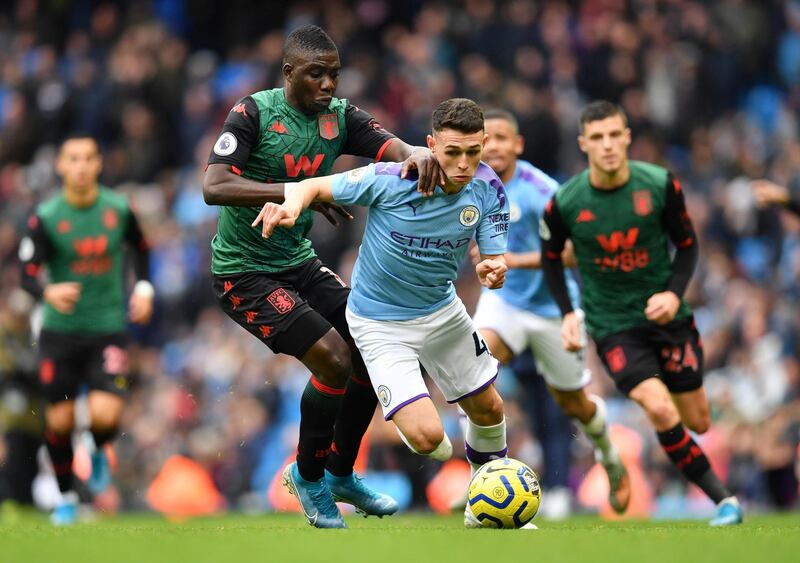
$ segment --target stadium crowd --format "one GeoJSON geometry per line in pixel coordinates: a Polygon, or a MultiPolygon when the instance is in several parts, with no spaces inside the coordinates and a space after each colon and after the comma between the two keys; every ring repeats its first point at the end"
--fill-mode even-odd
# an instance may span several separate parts
{"type": "MultiPolygon", "coordinates": [[[[214,302],[209,269],[210,241],[216,227],[216,210],[204,204],[200,185],[208,155],[226,114],[241,95],[281,85],[281,53],[285,30],[306,23],[319,23],[338,44],[343,64],[337,95],[354,101],[409,143],[423,144],[431,108],[446,97],[467,96],[487,107],[505,107],[517,114],[526,143],[523,157],[559,179],[566,179],[586,165],[576,143],[579,107],[600,97],[622,104],[633,132],[632,158],[666,165],[680,178],[701,241],[701,260],[688,293],[705,343],[707,390],[714,409],[714,429],[701,440],[733,490],[751,506],[789,508],[796,501],[800,398],[800,219],[780,210],[756,208],[749,179],[767,177],[800,191],[800,1],[693,0],[484,0],[391,2],[384,0],[266,3],[249,0],[197,3],[184,0],[125,2],[18,0],[0,7],[0,345],[6,350],[26,308],[12,299],[19,284],[18,243],[31,207],[59,187],[52,164],[59,139],[72,130],[88,131],[100,140],[104,156],[103,183],[130,195],[152,246],[151,269],[158,302],[151,325],[133,330],[137,382],[130,396],[117,452],[116,482],[125,508],[145,508],[147,487],[171,455],[183,454],[206,467],[231,508],[267,508],[266,490],[296,441],[297,400],[306,379],[302,365],[285,356],[276,356],[231,323],[214,302]]],[[[375,470],[404,471],[414,486],[413,504],[424,506],[424,484],[436,471],[431,462],[407,461],[404,446],[378,423],[371,436],[370,464],[375,470]]],[[[363,225],[363,213],[353,223],[335,229],[319,219],[311,235],[320,256],[348,280],[363,225]]],[[[686,514],[674,501],[681,482],[648,431],[643,433],[640,459],[664,517],[686,514]]],[[[529,434],[513,378],[500,378],[507,405],[511,454],[535,465],[541,463],[536,437],[529,434]]],[[[14,416],[10,391],[28,388],[37,375],[23,356],[0,353],[5,419],[29,429],[31,417],[14,416]]],[[[613,386],[595,357],[593,390],[608,397],[612,422],[634,429],[642,427],[639,408],[615,399],[613,386]]],[[[576,490],[592,461],[588,443],[575,442],[572,484],[576,490]]],[[[457,287],[466,304],[475,304],[479,286],[466,265],[457,287]]],[[[336,169],[346,169],[359,163],[343,157],[336,169]]],[[[9,448],[0,447],[0,465],[9,448]]]]}

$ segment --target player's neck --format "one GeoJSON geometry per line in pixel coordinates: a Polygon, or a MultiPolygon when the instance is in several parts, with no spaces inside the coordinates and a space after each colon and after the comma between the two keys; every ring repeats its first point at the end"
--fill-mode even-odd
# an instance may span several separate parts
{"type": "Polygon", "coordinates": [[[605,172],[596,167],[590,167],[589,172],[589,179],[592,186],[598,189],[605,190],[612,190],[620,187],[627,183],[630,178],[630,170],[627,159],[622,166],[613,172],[605,172]]]}
{"type": "Polygon", "coordinates": [[[502,174],[498,175],[504,185],[508,184],[513,177],[516,171],[518,161],[515,159],[502,174]]]}
{"type": "Polygon", "coordinates": [[[73,207],[82,208],[89,207],[94,204],[97,199],[99,192],[98,186],[96,183],[87,188],[78,188],[67,186],[64,187],[64,196],[67,203],[73,207]]]}
{"type": "Polygon", "coordinates": [[[446,194],[451,195],[459,193],[466,185],[466,184],[460,186],[454,183],[448,179],[442,189],[446,194]]]}

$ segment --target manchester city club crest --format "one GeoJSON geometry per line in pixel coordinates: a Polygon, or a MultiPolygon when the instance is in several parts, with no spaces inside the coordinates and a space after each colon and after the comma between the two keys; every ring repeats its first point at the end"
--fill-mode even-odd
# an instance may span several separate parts
{"type": "Polygon", "coordinates": [[[470,227],[474,225],[479,221],[480,213],[477,207],[470,205],[463,208],[460,213],[459,219],[462,225],[466,227],[470,227]]]}
{"type": "Polygon", "coordinates": [[[377,395],[382,405],[386,407],[390,404],[391,400],[391,393],[388,387],[384,385],[380,385],[377,390],[377,395]]]}

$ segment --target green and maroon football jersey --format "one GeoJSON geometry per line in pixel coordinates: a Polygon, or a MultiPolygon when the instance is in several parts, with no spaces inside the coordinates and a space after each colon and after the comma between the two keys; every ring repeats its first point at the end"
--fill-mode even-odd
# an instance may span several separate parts
{"type": "MultiPolygon", "coordinates": [[[[343,153],[378,159],[387,145],[394,137],[383,129],[368,113],[349,104],[346,100],[333,98],[325,112],[307,115],[287,103],[282,87],[258,92],[239,101],[231,110],[209,158],[209,164],[222,163],[229,165],[234,172],[254,181],[269,183],[295,182],[307,178],[329,174],[337,157],[343,153]]],[[[313,221],[313,212],[305,209],[292,229],[276,229],[268,240],[261,237],[261,228],[250,227],[261,208],[221,206],[217,232],[212,242],[212,272],[217,275],[254,271],[276,272],[298,265],[316,255],[307,236],[313,221]]]]}
{"type": "MultiPolygon", "coordinates": [[[[694,232],[686,210],[680,186],[665,168],[641,162],[630,161],[630,178],[624,185],[611,190],[597,189],[590,184],[588,169],[570,179],[555,194],[548,205],[540,230],[547,259],[559,259],[566,239],[572,240],[582,282],[582,300],[589,332],[595,339],[627,329],[650,323],[644,313],[648,299],[654,294],[670,289],[673,278],[673,263],[668,244],[669,239],[680,249],[696,244],[694,232]]],[[[675,319],[685,318],[692,313],[683,299],[675,319]]],[[[682,295],[683,288],[675,293],[682,295]]]]}
{"type": "Polygon", "coordinates": [[[137,222],[130,209],[126,198],[104,187],[100,187],[97,198],[91,206],[80,208],[69,205],[62,192],[41,203],[29,220],[29,233],[21,244],[20,253],[24,260],[23,277],[33,281],[42,265],[46,270],[49,283],[78,282],[81,286],[80,296],[71,314],[62,314],[45,301],[44,308],[43,328],[59,332],[78,334],[107,334],[125,331],[127,324],[127,305],[124,288],[123,261],[123,245],[127,243],[137,247],[145,244],[137,222]]]}

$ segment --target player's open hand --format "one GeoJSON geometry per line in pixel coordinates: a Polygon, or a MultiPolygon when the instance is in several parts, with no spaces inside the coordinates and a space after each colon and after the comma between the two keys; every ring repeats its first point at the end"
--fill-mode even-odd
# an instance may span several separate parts
{"type": "Polygon", "coordinates": [[[444,187],[446,181],[446,177],[437,160],[433,153],[428,148],[420,147],[415,147],[410,155],[402,164],[400,177],[405,179],[411,169],[417,169],[419,178],[417,190],[425,197],[433,195],[437,185],[444,187]]]}
{"type": "Polygon", "coordinates": [[[507,267],[504,261],[492,259],[486,259],[476,264],[476,272],[482,285],[490,289],[497,289],[503,286],[506,277],[507,267]]]}
{"type": "Polygon", "coordinates": [[[298,215],[289,211],[285,206],[274,203],[266,202],[256,218],[250,226],[255,227],[261,222],[262,228],[262,238],[269,238],[272,234],[275,228],[279,226],[281,227],[290,228],[294,226],[298,215]]]}
{"type": "Polygon", "coordinates": [[[143,325],[149,322],[152,316],[153,310],[153,296],[133,292],[129,300],[128,315],[129,320],[133,323],[143,325]]]}
{"type": "Polygon", "coordinates": [[[572,311],[563,317],[560,333],[564,349],[571,352],[576,352],[580,350],[584,347],[584,339],[581,318],[576,311],[572,311]]]}
{"type": "Polygon", "coordinates": [[[49,284],[45,287],[43,296],[45,301],[53,307],[58,312],[62,314],[72,314],[76,304],[80,298],[82,285],[78,282],[62,282],[60,283],[49,284]]]}
{"type": "Polygon", "coordinates": [[[645,311],[646,318],[650,321],[660,325],[666,324],[673,320],[677,312],[681,302],[679,297],[673,291],[666,291],[658,293],[652,295],[648,300],[645,311]]]}
{"type": "Polygon", "coordinates": [[[767,180],[756,180],[751,183],[756,202],[758,207],[765,207],[772,204],[785,205],[789,203],[790,199],[790,194],[787,188],[779,185],[767,180]]]}
{"type": "Polygon", "coordinates": [[[348,221],[352,221],[353,217],[347,210],[347,209],[337,204],[329,202],[315,202],[311,204],[310,209],[323,215],[333,226],[339,226],[339,221],[334,213],[335,213],[348,221]]]}

